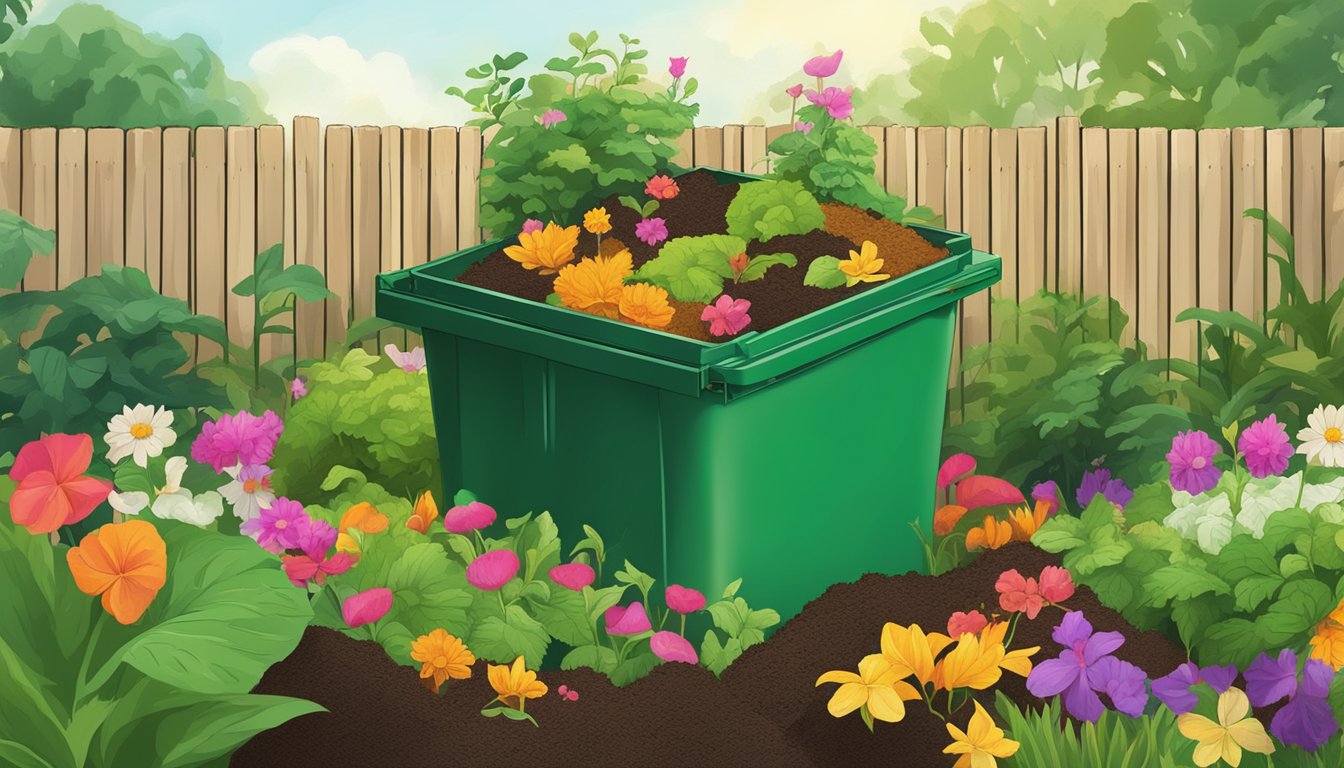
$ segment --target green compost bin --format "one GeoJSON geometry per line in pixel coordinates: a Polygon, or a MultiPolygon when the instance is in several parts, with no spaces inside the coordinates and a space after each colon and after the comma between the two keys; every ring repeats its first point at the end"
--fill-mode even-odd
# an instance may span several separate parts
{"type": "MultiPolygon", "coordinates": [[[[754,607],[774,607],[786,621],[829,586],[872,572],[894,573],[924,569],[923,551],[910,523],[929,531],[958,301],[999,281],[1000,258],[971,250],[969,236],[920,226],[920,235],[949,249],[948,258],[765,332],[748,332],[727,343],[711,344],[489,291],[454,281],[467,267],[516,240],[492,242],[377,278],[377,316],[420,330],[423,336],[446,496],[467,487],[506,516],[550,510],[567,548],[583,537],[582,524],[593,526],[605,539],[610,573],[625,559],[666,583],[692,586],[714,599],[731,580],[744,578],[743,594],[754,607]]],[[[715,171],[720,181],[735,182],[754,177],[715,171]]]]}

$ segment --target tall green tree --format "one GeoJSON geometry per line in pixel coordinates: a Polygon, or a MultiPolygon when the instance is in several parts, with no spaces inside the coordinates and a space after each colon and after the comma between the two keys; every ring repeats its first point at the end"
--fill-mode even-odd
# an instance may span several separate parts
{"type": "MultiPolygon", "coordinates": [[[[197,35],[184,35],[172,40],[150,33],[98,5],[70,5],[52,23],[32,26],[0,45],[0,124],[19,126],[135,127],[165,125],[193,126],[257,123],[268,119],[250,86],[229,78],[219,57],[197,35]]],[[[2,0],[12,11],[18,0],[2,0]]]]}

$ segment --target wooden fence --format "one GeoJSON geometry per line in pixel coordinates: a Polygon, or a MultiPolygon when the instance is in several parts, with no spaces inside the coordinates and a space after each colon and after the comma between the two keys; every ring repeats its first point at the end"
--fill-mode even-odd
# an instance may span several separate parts
{"type": "MultiPolygon", "coordinates": [[[[337,299],[300,307],[297,338],[300,356],[316,356],[355,319],[372,313],[374,274],[424,262],[481,241],[476,193],[486,137],[477,128],[321,127],[315,118],[299,117],[288,138],[282,126],[121,129],[0,128],[0,205],[58,233],[55,254],[33,261],[24,289],[60,288],[110,262],[143,268],[162,293],[188,300],[195,311],[224,318],[232,339],[245,342],[253,331],[250,302],[228,290],[249,272],[255,252],[283,241],[286,262],[309,264],[321,269],[337,299]]],[[[1194,324],[1174,322],[1178,312],[1192,305],[1259,315],[1278,292],[1277,272],[1265,269],[1263,225],[1240,215],[1245,208],[1264,207],[1296,237],[1297,270],[1310,295],[1319,296],[1344,280],[1344,128],[1170,130],[1082,128],[1076,118],[1062,118],[1047,126],[1014,129],[865,126],[878,145],[877,176],[886,188],[945,216],[947,228],[971,233],[976,247],[1002,256],[1004,277],[993,296],[1021,298],[1041,288],[1116,297],[1135,321],[1130,327],[1155,355],[1193,356],[1194,324]]],[[[680,139],[680,163],[762,172],[767,146],[785,127],[731,125],[695,128],[680,139]]],[[[964,301],[954,366],[962,348],[991,338],[990,297],[982,295],[964,301]]],[[[268,335],[266,355],[288,353],[288,340],[268,335]]]]}

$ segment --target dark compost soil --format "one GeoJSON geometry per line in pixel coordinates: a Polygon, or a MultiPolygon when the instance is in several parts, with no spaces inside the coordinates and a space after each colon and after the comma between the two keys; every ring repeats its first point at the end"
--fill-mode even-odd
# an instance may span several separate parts
{"type": "MultiPolygon", "coordinates": [[[[946,257],[947,251],[926,241],[914,230],[853,206],[825,203],[826,223],[824,229],[806,235],[777,237],[764,243],[751,242],[746,252],[750,255],[787,252],[797,256],[796,268],[772,267],[761,280],[734,285],[725,283],[725,292],[735,298],[751,300],[749,330],[762,332],[884,283],[861,283],[852,287],[825,289],[802,285],[809,264],[820,256],[832,256],[844,260],[866,240],[874,241],[884,262],[882,270],[896,278],[946,257]]],[[[679,195],[663,202],[654,216],[665,218],[669,238],[726,233],[725,214],[739,186],[735,183],[720,185],[708,171],[695,171],[678,178],[679,195]]],[[[554,277],[523,268],[500,250],[471,266],[458,278],[459,282],[541,302],[551,293],[554,277]]],[[[659,246],[650,246],[634,237],[634,229],[641,216],[623,206],[614,195],[601,202],[611,217],[612,232],[602,238],[602,253],[609,253],[608,243],[618,239],[630,250],[635,268],[657,256],[659,246]]],[[[676,305],[677,313],[667,332],[718,343],[733,340],[729,336],[711,338],[698,314],[703,305],[676,305]]],[[[594,255],[596,237],[581,229],[576,258],[594,255]]]]}
{"type": "MultiPolygon", "coordinates": [[[[970,610],[994,599],[994,581],[1009,567],[1033,575],[1059,558],[1025,544],[1014,544],[982,556],[966,567],[940,577],[867,575],[856,582],[832,586],[766,642],[750,649],[717,680],[704,668],[667,663],[625,689],[614,688],[602,675],[586,670],[541,672],[551,692],[527,705],[541,726],[481,716],[478,711],[493,697],[481,662],[467,681],[450,681],[439,698],[420,685],[415,669],[395,665],[376,644],[352,640],[330,629],[310,628],[293,655],[268,670],[255,692],[307,698],[330,711],[307,715],[256,737],[233,756],[232,766],[314,765],[425,768],[448,766],[850,766],[862,765],[947,766],[953,761],[940,750],[950,742],[944,725],[918,702],[910,702],[904,722],[879,724],[871,735],[856,714],[836,720],[825,709],[835,685],[813,686],[818,675],[831,669],[854,669],[865,654],[878,652],[882,625],[888,621],[942,631],[952,610],[970,610]],[[563,701],[555,690],[562,683],[581,693],[577,702],[563,701]]],[[[1163,675],[1185,660],[1184,652],[1159,633],[1139,633],[1081,586],[1068,607],[1084,611],[1096,630],[1121,630],[1127,639],[1116,655],[1143,668],[1152,677],[1163,675]]],[[[1011,647],[1042,646],[1035,662],[1058,654],[1049,636],[1062,614],[1049,608],[1034,621],[1021,621],[1011,647]]],[[[1005,673],[997,688],[1019,702],[1036,704],[1019,677],[1005,673]]],[[[967,703],[952,719],[964,729],[972,707],[967,703]]],[[[976,697],[992,708],[993,689],[976,697]]]]}

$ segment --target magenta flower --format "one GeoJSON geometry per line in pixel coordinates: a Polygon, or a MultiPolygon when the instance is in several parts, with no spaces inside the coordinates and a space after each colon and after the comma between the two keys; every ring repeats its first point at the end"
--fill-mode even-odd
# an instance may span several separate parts
{"type": "Polygon", "coordinates": [[[549,128],[567,119],[566,114],[556,108],[545,112],[541,115],[540,120],[541,125],[545,128],[549,128]]]}
{"type": "Polygon", "coordinates": [[[1053,481],[1046,481],[1035,485],[1032,490],[1031,494],[1033,501],[1044,501],[1048,504],[1047,512],[1047,516],[1054,515],[1060,507],[1060,494],[1057,484],[1053,481]]]}
{"type": "Polygon", "coordinates": [[[392,362],[404,371],[411,373],[421,372],[425,370],[426,364],[426,357],[423,347],[417,346],[407,352],[402,352],[394,343],[385,345],[384,351],[392,362]]]}
{"type": "Polygon", "coordinates": [[[694,664],[698,664],[698,656],[692,644],[679,634],[669,631],[658,631],[650,637],[650,648],[656,656],[664,661],[694,664]]]}
{"type": "Polygon", "coordinates": [[[1058,657],[1038,663],[1027,678],[1026,689],[1039,698],[1047,698],[1063,693],[1063,707],[1076,719],[1093,722],[1098,720],[1105,708],[1098,694],[1105,693],[1111,700],[1114,709],[1132,717],[1140,717],[1147,702],[1146,676],[1140,668],[1110,655],[1125,642],[1120,632],[1095,632],[1081,611],[1069,611],[1051,637],[1064,648],[1058,657]]]}
{"type": "Polygon", "coordinates": [[[1335,671],[1319,659],[1308,659],[1305,663],[1299,680],[1296,653],[1284,648],[1275,660],[1262,652],[1246,670],[1247,694],[1254,707],[1267,707],[1287,698],[1288,702],[1274,715],[1269,730],[1279,741],[1314,752],[1338,732],[1340,726],[1327,699],[1335,671]]]}
{"type": "Polygon", "coordinates": [[[795,99],[799,98],[802,94],[804,87],[802,83],[799,83],[786,89],[786,93],[792,98],[795,99]]]}
{"type": "Polygon", "coordinates": [[[478,501],[472,501],[465,505],[453,506],[444,515],[444,526],[446,530],[452,533],[466,534],[490,526],[495,520],[497,515],[495,510],[488,505],[478,501]]]}
{"type": "Polygon", "coordinates": [[[317,560],[324,556],[334,545],[338,537],[338,530],[326,521],[314,519],[306,515],[293,523],[292,545],[285,548],[299,550],[312,559],[317,560]]]}
{"type": "Polygon", "coordinates": [[[710,322],[710,332],[712,336],[735,335],[742,331],[752,320],[747,313],[751,305],[749,300],[741,299],[735,300],[726,294],[721,296],[712,304],[706,305],[702,311],[701,322],[710,322]]]}
{"type": "Polygon", "coordinates": [[[654,245],[667,239],[668,235],[665,221],[662,217],[645,218],[637,223],[635,229],[636,237],[650,246],[654,245]]]}
{"type": "Polygon", "coordinates": [[[669,585],[665,591],[665,601],[670,609],[681,614],[687,614],[702,610],[706,605],[706,598],[700,591],[678,585],[669,585]]]}
{"type": "Polygon", "coordinates": [[[1109,469],[1099,468],[1085,473],[1076,494],[1076,498],[1080,507],[1087,507],[1097,494],[1101,494],[1111,503],[1123,509],[1133,497],[1133,491],[1128,488],[1123,481],[1117,478],[1112,478],[1109,469]]]}
{"type": "Polygon", "coordinates": [[[628,607],[614,606],[608,609],[604,614],[607,635],[622,636],[634,635],[649,631],[652,627],[648,616],[642,603],[637,601],[632,603],[628,607]]]}
{"type": "Polygon", "coordinates": [[[945,489],[964,476],[974,472],[977,466],[976,460],[968,454],[958,453],[947,458],[940,467],[936,477],[936,485],[939,490],[945,489]]]}
{"type": "Polygon", "coordinates": [[[815,122],[803,121],[797,121],[794,126],[796,131],[800,131],[806,135],[810,133],[815,126],[815,122]]]}
{"type": "Polygon", "coordinates": [[[342,604],[342,616],[348,627],[355,628],[376,622],[385,616],[391,608],[393,600],[393,594],[390,589],[382,587],[365,590],[355,594],[345,599],[342,604]]]}
{"type": "Polygon", "coordinates": [[[276,442],[283,431],[283,423],[274,412],[268,410],[260,417],[245,411],[223,415],[217,420],[205,423],[200,434],[192,444],[191,455],[194,461],[210,465],[217,473],[234,466],[266,464],[271,459],[276,442]]]}
{"type": "Polygon", "coordinates": [[[281,497],[274,500],[269,508],[261,508],[258,516],[241,523],[240,532],[254,539],[263,549],[277,554],[289,549],[300,549],[298,537],[301,527],[306,526],[310,519],[300,503],[281,497]]]}
{"type": "Polygon", "coordinates": [[[521,234],[527,234],[541,231],[545,228],[541,221],[534,219],[526,219],[522,227],[521,234]]]}
{"type": "Polygon", "coordinates": [[[669,57],[669,65],[668,72],[674,78],[679,79],[684,75],[688,59],[688,57],[669,57]]]}
{"type": "Polygon", "coordinates": [[[837,49],[834,53],[828,56],[819,56],[809,59],[803,66],[804,73],[810,76],[824,78],[834,75],[840,64],[843,54],[842,49],[837,49]]]}
{"type": "Polygon", "coordinates": [[[573,591],[581,591],[595,581],[595,573],[593,568],[584,563],[574,562],[553,567],[548,573],[551,579],[558,584],[573,591]]]}
{"type": "Polygon", "coordinates": [[[1191,689],[1201,683],[1206,683],[1218,694],[1222,694],[1236,679],[1238,672],[1235,665],[1200,667],[1192,662],[1185,662],[1166,676],[1151,680],[1152,693],[1174,713],[1180,715],[1193,711],[1198,703],[1198,697],[1191,689]]]}
{"type": "Polygon", "coordinates": [[[1243,432],[1238,439],[1237,450],[1245,457],[1247,469],[1253,477],[1261,478],[1273,475],[1281,475],[1287,468],[1289,458],[1294,454],[1284,425],[1278,422],[1274,413],[1254,423],[1243,432]]]}
{"type": "Polygon", "coordinates": [[[291,382],[290,388],[293,399],[296,400],[300,399],[308,394],[306,383],[302,377],[295,377],[291,382]]]}
{"type": "Polygon", "coordinates": [[[1198,495],[1215,487],[1222,473],[1213,463],[1213,459],[1220,452],[1218,447],[1204,431],[1192,430],[1175,435],[1172,441],[1171,449],[1165,456],[1170,465],[1170,481],[1173,489],[1186,492],[1192,495],[1198,495]]]}
{"type": "Polygon", "coordinates": [[[500,589],[516,575],[521,564],[516,553],[509,549],[501,549],[487,552],[477,557],[467,566],[466,577],[469,583],[481,590],[492,591],[500,589]]]}
{"type": "Polygon", "coordinates": [[[853,113],[854,109],[850,94],[847,90],[832,86],[826,88],[819,93],[809,89],[806,93],[808,100],[815,105],[825,108],[832,118],[839,120],[845,119],[853,113]]]}
{"type": "Polygon", "coordinates": [[[336,553],[330,557],[324,556],[312,557],[306,554],[284,556],[282,564],[286,575],[296,587],[306,588],[310,581],[320,585],[324,583],[327,576],[343,574],[358,561],[358,557],[347,553],[336,553]]]}

